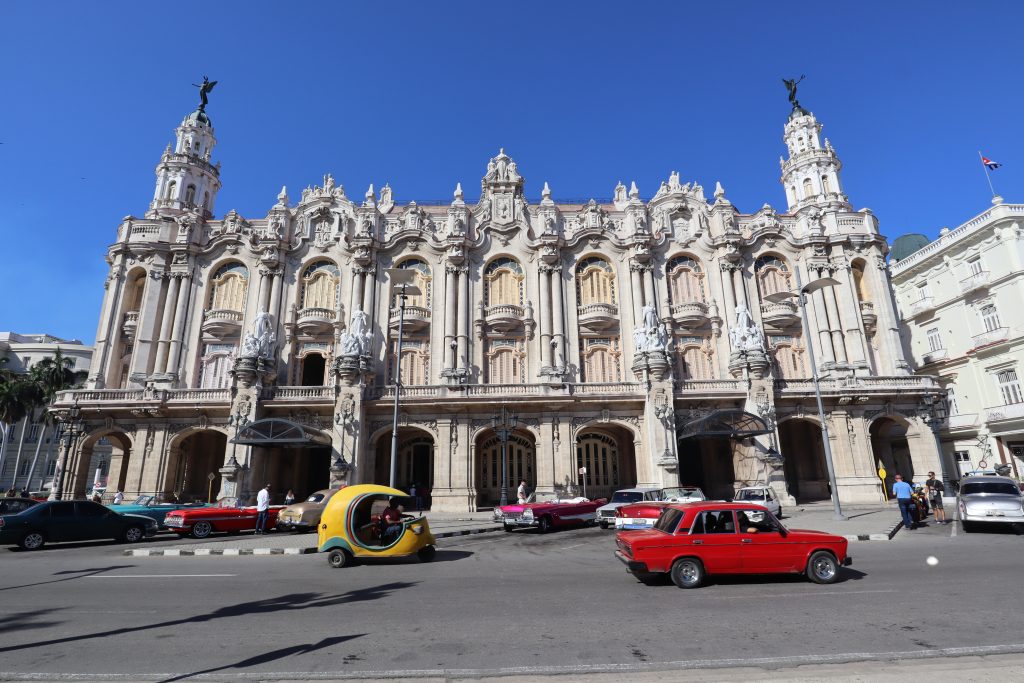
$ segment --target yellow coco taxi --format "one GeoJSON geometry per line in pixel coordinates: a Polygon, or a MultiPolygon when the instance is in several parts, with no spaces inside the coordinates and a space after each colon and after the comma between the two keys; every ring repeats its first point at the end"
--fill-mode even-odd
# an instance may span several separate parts
{"type": "Polygon", "coordinates": [[[385,518],[389,506],[394,510],[409,497],[400,490],[379,485],[355,485],[346,487],[332,497],[323,512],[318,531],[318,551],[328,553],[328,563],[336,569],[352,563],[355,559],[373,557],[404,557],[414,555],[426,563],[434,558],[436,541],[430,530],[426,518],[402,514],[400,522],[386,523],[385,518]]]}

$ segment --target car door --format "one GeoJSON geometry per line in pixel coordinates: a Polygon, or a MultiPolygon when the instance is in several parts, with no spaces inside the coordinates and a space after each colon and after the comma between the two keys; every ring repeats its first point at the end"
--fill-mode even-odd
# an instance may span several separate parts
{"type": "Polygon", "coordinates": [[[47,539],[55,542],[80,540],[82,529],[82,525],[75,512],[75,502],[63,501],[51,504],[49,511],[49,518],[46,522],[46,535],[47,539]]]}
{"type": "Polygon", "coordinates": [[[742,571],[740,544],[740,539],[736,531],[734,515],[732,510],[709,510],[701,513],[695,522],[690,535],[695,554],[700,558],[709,573],[736,573],[742,571]]]}
{"type": "Polygon", "coordinates": [[[777,523],[768,513],[754,510],[737,510],[736,514],[738,535],[740,539],[742,569],[744,573],[769,573],[789,571],[792,565],[792,545],[783,536],[777,523]]]}
{"type": "Polygon", "coordinates": [[[120,535],[121,518],[104,506],[96,503],[85,501],[75,502],[79,528],[77,540],[90,540],[115,538],[120,535]]]}

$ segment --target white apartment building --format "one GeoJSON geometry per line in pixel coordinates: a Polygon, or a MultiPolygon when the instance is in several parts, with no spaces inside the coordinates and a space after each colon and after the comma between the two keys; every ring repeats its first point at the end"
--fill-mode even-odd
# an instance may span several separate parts
{"type": "Polygon", "coordinates": [[[918,374],[936,376],[947,393],[944,415],[938,424],[944,462],[950,477],[1002,463],[1010,465],[1015,478],[1024,474],[1024,319],[1024,204],[1006,204],[996,196],[992,207],[953,230],[943,229],[938,239],[890,266],[903,326],[904,344],[918,374]]]}

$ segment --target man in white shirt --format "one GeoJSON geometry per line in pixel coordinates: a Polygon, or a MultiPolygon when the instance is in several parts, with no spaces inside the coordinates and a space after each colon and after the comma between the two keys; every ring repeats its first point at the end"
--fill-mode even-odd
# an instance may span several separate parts
{"type": "Polygon", "coordinates": [[[113,505],[119,505],[123,503],[124,495],[122,491],[118,490],[115,495],[113,501],[113,505]]]}
{"type": "Polygon", "coordinates": [[[520,504],[525,504],[527,501],[527,486],[525,480],[521,480],[520,484],[517,491],[517,502],[520,504]]]}
{"type": "Polygon", "coordinates": [[[270,502],[270,494],[271,484],[268,483],[265,487],[260,490],[257,495],[257,513],[255,534],[261,534],[265,533],[265,528],[270,502]]]}

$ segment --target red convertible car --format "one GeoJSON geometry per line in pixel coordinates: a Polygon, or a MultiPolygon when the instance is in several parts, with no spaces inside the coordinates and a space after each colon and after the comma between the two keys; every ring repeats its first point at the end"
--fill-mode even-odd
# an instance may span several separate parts
{"type": "Polygon", "coordinates": [[[540,493],[536,495],[536,501],[524,504],[514,504],[494,508],[494,520],[503,524],[506,532],[521,527],[535,527],[543,534],[554,528],[590,525],[596,524],[596,509],[607,503],[606,499],[589,500],[583,497],[561,498],[557,493],[540,493]]]}
{"type": "Polygon", "coordinates": [[[733,574],[805,573],[812,582],[827,584],[836,581],[840,566],[852,564],[847,551],[848,542],[844,537],[816,531],[787,529],[766,508],[752,504],[715,502],[669,505],[651,530],[618,532],[616,555],[638,579],[646,580],[657,574],[668,574],[679,588],[694,588],[700,586],[707,575],[733,574]]]}
{"type": "MultiPolygon", "coordinates": [[[[226,532],[233,533],[255,530],[257,511],[255,506],[245,507],[238,507],[232,499],[223,499],[218,506],[200,508],[175,510],[168,513],[164,519],[164,525],[180,536],[190,535],[195,538],[205,538],[214,532],[226,532]]],[[[270,530],[276,527],[278,514],[285,506],[270,506],[265,529],[270,530]]]]}

